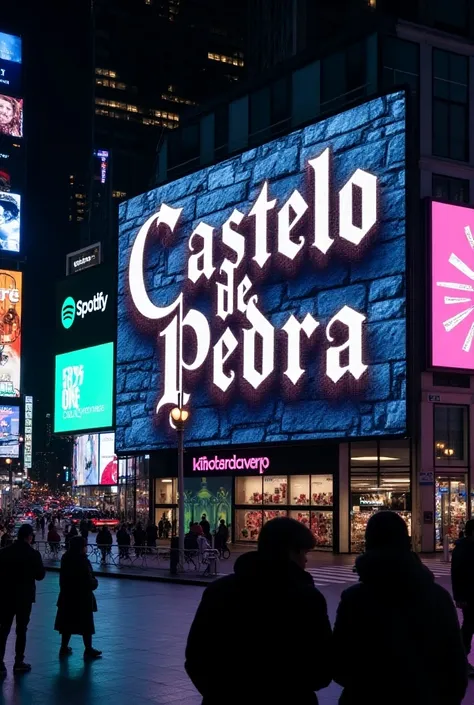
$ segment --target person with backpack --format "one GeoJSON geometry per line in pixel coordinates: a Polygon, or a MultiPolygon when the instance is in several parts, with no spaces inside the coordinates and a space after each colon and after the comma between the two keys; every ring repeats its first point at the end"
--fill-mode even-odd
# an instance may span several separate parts
{"type": "Polygon", "coordinates": [[[444,588],[435,582],[432,574],[412,551],[406,522],[395,512],[386,510],[377,512],[368,521],[365,539],[365,553],[357,558],[355,567],[360,581],[342,593],[334,628],[334,680],[343,687],[340,705],[439,705],[461,705],[467,686],[467,665],[456,612],[450,595],[444,588]],[[402,691],[392,683],[406,684],[402,691]]]}

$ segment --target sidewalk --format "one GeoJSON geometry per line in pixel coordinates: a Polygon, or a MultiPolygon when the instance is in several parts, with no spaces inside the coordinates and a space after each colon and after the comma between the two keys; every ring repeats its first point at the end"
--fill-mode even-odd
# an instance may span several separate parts
{"type": "MultiPolygon", "coordinates": [[[[141,566],[137,565],[133,566],[127,565],[120,566],[112,564],[102,565],[92,561],[93,572],[99,577],[110,577],[121,579],[155,582],[161,582],[195,586],[205,586],[222,576],[233,573],[235,561],[242,555],[256,549],[252,546],[233,548],[229,559],[219,561],[216,575],[204,575],[198,570],[187,570],[176,575],[171,575],[168,567],[160,568],[155,568],[145,563],[141,566]]],[[[335,555],[329,552],[313,552],[308,555],[307,571],[312,572],[319,569],[344,567],[348,573],[358,557],[354,555],[335,555]]],[[[45,558],[44,563],[46,569],[53,572],[59,571],[60,561],[45,558]]],[[[423,554],[422,558],[443,565],[440,554],[423,554]]]]}

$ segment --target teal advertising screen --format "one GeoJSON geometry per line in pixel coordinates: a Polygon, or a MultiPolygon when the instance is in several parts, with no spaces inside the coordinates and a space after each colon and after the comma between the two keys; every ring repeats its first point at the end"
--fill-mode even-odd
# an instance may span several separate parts
{"type": "Polygon", "coordinates": [[[109,343],[82,349],[56,356],[55,369],[55,410],[54,433],[65,433],[104,428],[112,426],[113,420],[113,388],[114,344],[109,343]]]}

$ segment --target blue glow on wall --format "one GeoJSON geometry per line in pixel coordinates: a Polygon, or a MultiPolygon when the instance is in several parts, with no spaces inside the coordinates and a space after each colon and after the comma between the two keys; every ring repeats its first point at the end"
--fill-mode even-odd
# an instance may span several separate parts
{"type": "Polygon", "coordinates": [[[186,430],[187,444],[204,446],[403,434],[406,428],[405,94],[398,92],[371,101],[134,198],[120,206],[117,368],[116,445],[118,451],[173,447],[177,440],[169,422],[170,409],[184,398],[191,415],[186,430]]]}

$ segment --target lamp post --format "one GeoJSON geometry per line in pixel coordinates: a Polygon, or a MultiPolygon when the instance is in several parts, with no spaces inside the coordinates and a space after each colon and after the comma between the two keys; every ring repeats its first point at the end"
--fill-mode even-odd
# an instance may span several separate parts
{"type": "Polygon", "coordinates": [[[6,460],[5,461],[8,467],[9,473],[9,494],[10,514],[13,515],[13,476],[11,464],[12,462],[11,458],[6,458],[6,460]]]}
{"type": "Polygon", "coordinates": [[[179,531],[178,535],[179,539],[179,555],[181,561],[184,555],[185,518],[184,495],[184,428],[189,416],[189,411],[180,407],[176,407],[171,410],[170,417],[177,432],[178,450],[178,515],[179,531]]]}

